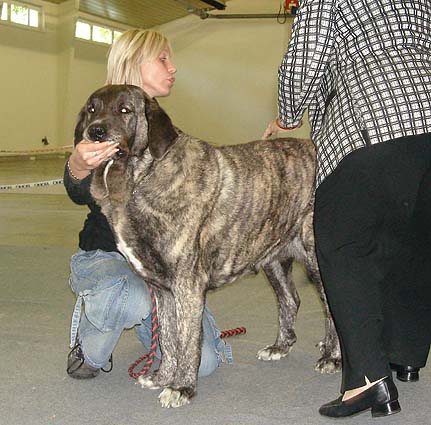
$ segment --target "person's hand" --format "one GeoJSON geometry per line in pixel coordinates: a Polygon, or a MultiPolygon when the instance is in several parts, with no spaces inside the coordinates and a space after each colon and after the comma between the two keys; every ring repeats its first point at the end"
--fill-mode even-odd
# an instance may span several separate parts
{"type": "Polygon", "coordinates": [[[78,143],[69,158],[69,170],[72,176],[73,177],[80,180],[89,175],[92,170],[98,167],[101,163],[110,159],[118,150],[118,143],[106,142],[101,142],[99,143],[83,140],[78,143]]]}
{"type": "Polygon", "coordinates": [[[262,139],[267,139],[271,136],[278,133],[283,132],[287,132],[293,130],[302,126],[302,119],[300,122],[296,127],[286,128],[281,126],[280,122],[278,117],[271,121],[263,134],[262,139]]]}

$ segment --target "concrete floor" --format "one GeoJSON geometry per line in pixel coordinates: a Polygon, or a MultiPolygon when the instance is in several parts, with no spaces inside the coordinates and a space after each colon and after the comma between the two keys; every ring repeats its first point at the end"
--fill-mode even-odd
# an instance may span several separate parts
{"type": "MultiPolygon", "coordinates": [[[[50,186],[45,188],[9,191],[0,191],[0,320],[2,325],[0,329],[0,422],[9,425],[43,425],[47,424],[74,425],[153,425],[161,423],[167,425],[216,425],[330,424],[334,421],[319,416],[317,409],[323,403],[337,397],[341,375],[323,376],[312,370],[319,354],[315,345],[323,335],[323,314],[316,294],[299,265],[295,269],[295,276],[302,303],[297,325],[298,341],[287,359],[272,363],[259,362],[255,356],[258,349],[274,341],[277,330],[276,306],[272,290],[261,275],[244,279],[210,294],[209,305],[221,330],[245,325],[248,334],[228,339],[234,352],[234,364],[221,366],[213,375],[199,380],[198,393],[190,405],[179,409],[162,409],[158,403],[157,392],[141,389],[127,374],[127,367],[144,352],[133,332],[125,332],[114,354],[114,371],[85,382],[70,379],[65,373],[69,327],[74,298],[67,284],[70,255],[77,249],[77,236],[87,211],[68,200],[61,186],[50,186]]],[[[394,416],[379,419],[378,423],[396,425],[429,424],[431,415],[430,395],[431,371],[429,367],[421,372],[420,383],[410,384],[397,382],[403,412],[394,416]]],[[[34,161],[24,159],[0,161],[0,185],[50,180],[62,177],[64,158],[38,159],[34,161]]],[[[356,425],[376,424],[368,412],[354,418],[338,421],[356,425]]]]}

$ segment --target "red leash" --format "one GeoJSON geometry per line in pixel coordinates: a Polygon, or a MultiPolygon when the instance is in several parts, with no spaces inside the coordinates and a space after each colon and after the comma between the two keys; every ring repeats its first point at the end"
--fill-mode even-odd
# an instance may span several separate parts
{"type": "Polygon", "coordinates": [[[151,286],[149,286],[149,290],[151,298],[152,304],[152,308],[151,312],[152,316],[152,337],[150,350],[149,354],[143,356],[138,359],[129,367],[128,372],[129,376],[136,379],[140,376],[144,375],[148,373],[153,363],[156,354],[156,350],[158,341],[158,323],[157,310],[156,297],[153,290],[151,286]],[[141,371],[135,373],[134,369],[147,358],[147,360],[144,366],[141,371]]]}
{"type": "MultiPolygon", "coordinates": [[[[149,288],[152,304],[152,338],[151,343],[150,352],[136,360],[133,364],[131,364],[128,370],[129,377],[136,379],[148,373],[153,363],[156,354],[156,350],[158,341],[158,322],[157,311],[156,298],[151,286],[149,288]],[[147,360],[140,372],[134,372],[134,369],[141,363],[145,360],[146,358],[147,360]]],[[[221,331],[220,337],[223,338],[231,337],[237,335],[246,334],[246,327],[239,327],[233,329],[221,331]]]]}
{"type": "Polygon", "coordinates": [[[221,338],[225,338],[232,337],[238,335],[245,334],[246,332],[246,328],[244,327],[237,327],[239,328],[234,328],[229,330],[225,330],[221,331],[220,336],[221,338]]]}

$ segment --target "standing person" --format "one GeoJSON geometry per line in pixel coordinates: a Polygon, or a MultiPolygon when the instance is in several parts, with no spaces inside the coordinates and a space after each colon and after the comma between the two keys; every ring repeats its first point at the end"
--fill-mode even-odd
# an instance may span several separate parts
{"type": "Polygon", "coordinates": [[[418,381],[420,368],[425,366],[429,351],[431,335],[431,227],[428,222],[431,215],[431,1],[424,0],[303,0],[294,23],[291,41],[279,69],[279,116],[268,125],[263,137],[298,126],[305,110],[308,109],[318,162],[316,179],[315,226],[316,247],[322,278],[341,343],[343,365],[342,396],[320,408],[319,413],[329,417],[344,417],[370,409],[373,416],[385,416],[400,411],[397,388],[392,380],[391,368],[396,371],[398,380],[418,381]]]}
{"type": "MultiPolygon", "coordinates": [[[[112,367],[112,353],[124,329],[134,327],[138,337],[148,349],[151,345],[151,300],[148,287],[144,281],[132,271],[126,260],[117,249],[113,234],[104,215],[91,197],[90,188],[93,170],[116,153],[118,148],[108,142],[96,143],[85,140],[76,140],[74,150],[65,166],[64,182],[68,195],[75,203],[88,206],[90,210],[79,236],[79,251],[71,257],[70,285],[77,298],[72,320],[71,333],[71,350],[67,363],[67,372],[71,377],[80,379],[93,378],[110,362],[112,367]],[[82,303],[85,307],[81,313],[82,303]]],[[[174,84],[176,69],[171,59],[171,48],[167,39],[159,32],[148,30],[132,30],[124,32],[113,45],[109,53],[107,69],[107,84],[132,84],[142,87],[150,97],[168,96],[174,84]]],[[[209,375],[219,366],[222,352],[229,357],[229,348],[220,337],[220,333],[209,310],[205,308],[203,320],[203,330],[202,357],[199,372],[200,376],[209,375]]],[[[158,347],[157,357],[162,356],[158,347]]]]}

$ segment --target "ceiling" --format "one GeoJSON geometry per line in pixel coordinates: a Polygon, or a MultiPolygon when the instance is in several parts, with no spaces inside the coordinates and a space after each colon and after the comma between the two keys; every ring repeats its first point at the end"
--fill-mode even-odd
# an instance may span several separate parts
{"type": "MultiPolygon", "coordinates": [[[[141,28],[149,28],[163,24],[185,16],[191,13],[199,14],[202,11],[216,10],[211,4],[225,4],[226,0],[208,0],[208,3],[200,0],[79,0],[79,11],[134,27],[141,28]]],[[[68,0],[44,0],[56,4],[63,3],[68,0]]]]}

